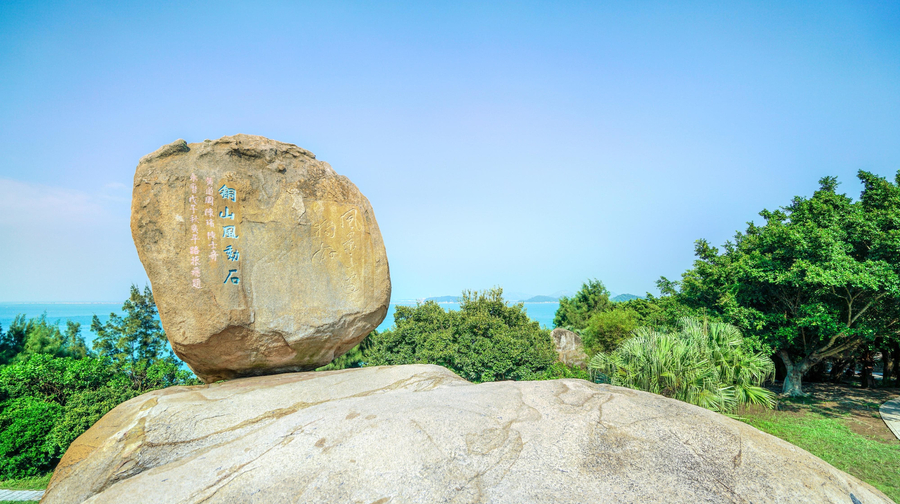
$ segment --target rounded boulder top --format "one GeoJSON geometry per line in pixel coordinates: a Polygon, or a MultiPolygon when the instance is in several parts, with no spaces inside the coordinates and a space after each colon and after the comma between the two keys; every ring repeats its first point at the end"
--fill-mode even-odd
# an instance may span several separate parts
{"type": "Polygon", "coordinates": [[[351,181],[303,148],[257,136],[237,135],[191,144],[179,139],[140,159],[134,179],[131,228],[137,251],[151,282],[161,321],[174,351],[204,381],[314,369],[350,350],[384,319],[390,299],[391,283],[384,244],[370,203],[351,181]]]}

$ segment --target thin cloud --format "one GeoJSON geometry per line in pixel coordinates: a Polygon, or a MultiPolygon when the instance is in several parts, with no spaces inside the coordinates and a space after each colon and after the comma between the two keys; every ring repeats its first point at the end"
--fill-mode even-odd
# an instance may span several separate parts
{"type": "Polygon", "coordinates": [[[107,205],[102,204],[102,200],[109,199],[116,201],[122,201],[116,194],[109,198],[103,193],[93,194],[64,187],[50,186],[0,178],[0,192],[3,196],[0,200],[0,227],[40,226],[58,224],[89,226],[93,224],[105,224],[117,218],[116,212],[107,205]]]}
{"type": "Polygon", "coordinates": [[[112,182],[104,185],[102,192],[98,193],[98,197],[104,200],[120,203],[130,203],[132,195],[131,190],[131,186],[117,182],[112,182]]]}

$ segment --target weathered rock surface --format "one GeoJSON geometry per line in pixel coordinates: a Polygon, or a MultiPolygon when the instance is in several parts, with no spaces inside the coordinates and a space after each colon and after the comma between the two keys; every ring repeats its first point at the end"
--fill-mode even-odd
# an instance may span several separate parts
{"type": "Polygon", "coordinates": [[[530,382],[499,382],[473,385],[438,366],[413,365],[247,378],[205,386],[175,387],[142,395],[117,407],[73,443],[55,471],[42,503],[286,503],[290,502],[447,503],[699,503],[720,502],[761,503],[851,503],[851,493],[864,504],[891,502],[880,492],[800,449],[730,418],[661,396],[577,380],[530,382]]]}
{"type": "Polygon", "coordinates": [[[574,332],[561,328],[556,328],[551,332],[551,336],[554,342],[559,361],[569,366],[576,366],[585,369],[587,362],[587,358],[581,338],[574,332]]]}
{"type": "Polygon", "coordinates": [[[163,326],[175,352],[206,382],[244,376],[313,369],[326,364],[354,346],[385,318],[391,289],[386,251],[371,205],[354,184],[302,148],[256,136],[240,135],[194,144],[178,140],[141,159],[134,178],[131,227],[138,253],[149,277],[163,326]]]}

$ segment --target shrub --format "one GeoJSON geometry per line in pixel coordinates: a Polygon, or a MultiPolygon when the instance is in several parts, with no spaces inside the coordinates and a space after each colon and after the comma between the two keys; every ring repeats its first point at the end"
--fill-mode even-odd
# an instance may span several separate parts
{"type": "Polygon", "coordinates": [[[0,406],[0,479],[23,478],[37,476],[53,469],[57,460],[54,456],[54,450],[46,441],[47,436],[62,413],[63,407],[53,402],[34,397],[21,397],[8,400],[0,406]]]}
{"type": "Polygon", "coordinates": [[[121,403],[135,397],[141,393],[132,389],[113,386],[105,386],[94,390],[85,390],[70,397],[65,407],[53,423],[52,428],[46,435],[46,451],[57,459],[63,455],[70,444],[79,436],[86,431],[104,415],[121,403]]]}
{"type": "Polygon", "coordinates": [[[568,378],[575,378],[590,381],[591,377],[587,371],[576,366],[568,366],[560,362],[555,362],[543,372],[540,378],[542,380],[550,380],[568,378]]]}
{"type": "Polygon", "coordinates": [[[638,325],[638,314],[631,309],[616,309],[610,311],[594,313],[587,322],[587,326],[582,332],[585,348],[589,355],[601,352],[609,352],[619,345],[638,325]]]}
{"type": "Polygon", "coordinates": [[[502,297],[502,290],[498,288],[485,292],[463,292],[459,311],[446,311],[433,301],[411,307],[398,306],[395,315],[395,328],[372,336],[371,346],[366,354],[366,365],[392,365],[422,363],[437,364],[448,368],[467,380],[474,382],[539,379],[556,360],[556,354],[548,331],[540,328],[538,323],[529,319],[522,304],[508,306],[502,297]]]}
{"type": "Polygon", "coordinates": [[[737,328],[728,324],[702,321],[686,318],[681,320],[678,332],[670,332],[643,327],[639,328],[613,352],[596,354],[590,361],[589,368],[606,375],[612,384],[648,391],[694,404],[719,412],[730,412],[739,404],[761,404],[770,407],[774,406],[774,394],[761,386],[763,382],[774,374],[774,364],[766,355],[749,349],[737,328]]]}

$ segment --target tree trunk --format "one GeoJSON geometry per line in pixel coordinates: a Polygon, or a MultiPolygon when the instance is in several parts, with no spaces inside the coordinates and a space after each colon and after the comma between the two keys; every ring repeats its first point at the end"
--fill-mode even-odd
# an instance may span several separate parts
{"type": "Polygon", "coordinates": [[[891,345],[891,352],[895,358],[891,359],[894,361],[894,387],[900,387],[900,342],[894,341],[891,345]]]}
{"type": "Polygon", "coordinates": [[[782,395],[788,397],[804,397],[808,395],[802,391],[802,377],[809,365],[805,358],[799,363],[793,363],[785,350],[780,350],[778,354],[785,366],[786,370],[786,375],[784,379],[782,395]]]}
{"type": "Polygon", "coordinates": [[[785,377],[782,394],[787,397],[804,397],[808,395],[802,391],[802,378],[803,374],[800,370],[800,366],[796,365],[792,365],[788,367],[788,371],[785,377]]]}
{"type": "Polygon", "coordinates": [[[885,343],[882,348],[881,352],[882,356],[882,387],[891,387],[891,380],[895,363],[891,350],[890,345],[891,344],[885,343]]]}
{"type": "Polygon", "coordinates": [[[875,388],[873,372],[874,366],[874,352],[870,350],[862,352],[860,360],[861,365],[860,376],[860,382],[861,388],[875,388]]]}
{"type": "Polygon", "coordinates": [[[830,382],[837,384],[841,383],[844,373],[849,363],[846,359],[837,359],[837,358],[833,360],[830,376],[830,382]]]}

